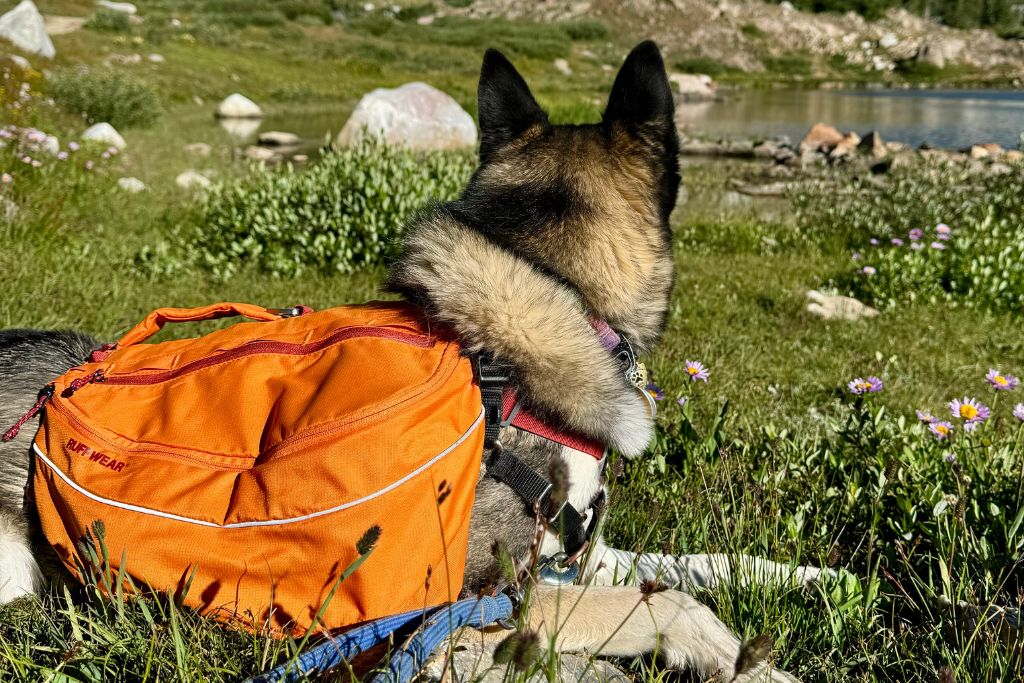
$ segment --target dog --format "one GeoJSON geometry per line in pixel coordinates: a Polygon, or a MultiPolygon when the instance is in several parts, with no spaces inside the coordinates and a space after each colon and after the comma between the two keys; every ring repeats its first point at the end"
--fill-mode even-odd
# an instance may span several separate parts
{"type": "MultiPolygon", "coordinates": [[[[430,207],[407,227],[400,254],[390,270],[387,287],[422,307],[429,318],[454,330],[465,350],[502,363],[524,406],[548,424],[599,442],[627,457],[640,457],[654,436],[654,419],[648,403],[595,331],[595,321],[621,335],[619,345],[642,354],[657,344],[665,327],[674,274],[670,221],[680,184],[674,102],[660,51],[648,40],[631,51],[617,75],[600,124],[552,125],[516,68],[497,50],[486,51],[479,81],[480,163],[458,200],[430,207]]],[[[724,581],[815,581],[821,571],[810,567],[792,568],[750,556],[637,554],[608,547],[600,538],[591,538],[586,552],[575,551],[576,584],[541,583],[533,590],[528,627],[553,637],[558,650],[630,657],[657,650],[669,666],[734,680],[796,680],[763,662],[731,679],[741,642],[711,611],[686,591],[724,581]],[[640,593],[640,584],[674,587],[640,593]]],[[[499,548],[524,572],[540,557],[566,559],[564,536],[506,482],[489,470],[486,452],[472,507],[463,596],[491,590],[502,574],[499,548]]],[[[0,603],[36,591],[58,571],[43,542],[33,541],[31,508],[21,504],[28,471],[28,435],[0,447],[0,603]]],[[[10,424],[33,403],[41,386],[81,362],[101,342],[79,333],[12,330],[0,334],[0,420],[10,424]]],[[[556,479],[565,506],[591,532],[603,501],[605,460],[502,422],[491,452],[511,453],[540,480],[556,479]]],[[[491,630],[484,637],[503,638],[501,630],[491,630]]]]}

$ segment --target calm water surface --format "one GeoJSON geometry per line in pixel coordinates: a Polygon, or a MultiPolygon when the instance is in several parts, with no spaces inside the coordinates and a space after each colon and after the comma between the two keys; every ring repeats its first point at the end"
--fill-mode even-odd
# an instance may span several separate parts
{"type": "Polygon", "coordinates": [[[735,138],[751,136],[788,136],[795,142],[799,141],[810,127],[817,122],[826,122],[844,131],[851,130],[862,134],[877,129],[885,139],[902,142],[915,146],[927,142],[938,148],[963,148],[977,143],[994,142],[1008,148],[1016,148],[1024,128],[1024,91],[982,90],[765,90],[728,93],[725,101],[709,103],[691,103],[680,106],[680,119],[693,131],[712,136],[735,138]]]}

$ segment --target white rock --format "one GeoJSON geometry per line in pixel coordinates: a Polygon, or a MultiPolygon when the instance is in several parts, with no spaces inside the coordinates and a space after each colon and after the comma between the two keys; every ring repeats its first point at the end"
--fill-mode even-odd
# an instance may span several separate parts
{"type": "Polygon", "coordinates": [[[186,170],[178,175],[175,180],[176,184],[183,189],[206,188],[211,185],[211,180],[199,172],[192,170],[186,170]]]}
{"type": "Polygon", "coordinates": [[[96,142],[113,146],[120,150],[126,149],[127,145],[125,140],[111,124],[104,122],[94,124],[81,134],[80,138],[83,140],[96,142]]]}
{"type": "Polygon", "coordinates": [[[248,98],[238,93],[233,93],[223,100],[217,107],[216,114],[217,118],[260,118],[264,115],[261,108],[248,98]]]}
{"type": "Polygon", "coordinates": [[[60,152],[60,146],[59,139],[53,135],[47,135],[44,141],[40,144],[40,148],[52,155],[55,156],[60,152]]]}
{"type": "Polygon", "coordinates": [[[566,76],[571,76],[573,72],[567,60],[563,58],[558,58],[554,60],[553,65],[557,71],[561,73],[566,76]]]}
{"type": "Polygon", "coordinates": [[[436,18],[435,15],[425,15],[417,18],[416,23],[422,26],[427,26],[433,24],[436,18]]]}
{"type": "Polygon", "coordinates": [[[152,63],[161,64],[165,62],[165,59],[163,55],[156,53],[152,53],[147,56],[148,61],[152,63]]]}
{"type": "Polygon", "coordinates": [[[827,295],[815,290],[807,291],[807,298],[811,300],[806,309],[811,313],[826,320],[846,320],[853,321],[876,316],[880,313],[875,309],[849,297],[834,295],[827,295]]]}
{"type": "Polygon", "coordinates": [[[133,15],[137,14],[137,8],[133,3],[127,2],[117,2],[109,0],[96,0],[96,6],[98,7],[117,12],[133,15]]]}
{"type": "Polygon", "coordinates": [[[19,212],[19,208],[17,204],[7,197],[0,197],[0,217],[8,223],[13,221],[17,216],[19,212]]]}
{"type": "Polygon", "coordinates": [[[210,155],[212,148],[209,144],[202,142],[197,142],[195,143],[191,143],[184,145],[183,149],[187,152],[194,155],[205,157],[210,155]]]}
{"type": "Polygon", "coordinates": [[[793,4],[787,0],[785,0],[779,4],[784,13],[788,13],[792,12],[796,9],[793,4]]]}
{"type": "Polygon", "coordinates": [[[31,65],[29,61],[25,58],[19,55],[9,55],[9,60],[21,69],[21,70],[26,71],[31,69],[31,65]]]}
{"type": "Polygon", "coordinates": [[[52,42],[46,30],[43,18],[34,4],[31,0],[24,0],[19,4],[0,18],[0,38],[6,39],[23,50],[50,59],[54,58],[56,53],[52,42]]]}
{"type": "Polygon", "coordinates": [[[116,181],[119,187],[129,193],[134,194],[145,191],[147,189],[145,184],[140,179],[133,177],[121,177],[116,181]]]}
{"type": "Polygon", "coordinates": [[[880,38],[879,42],[879,46],[884,49],[889,49],[894,47],[898,45],[900,41],[896,35],[892,33],[886,33],[880,38]]]}
{"type": "Polygon", "coordinates": [[[674,84],[682,101],[687,102],[709,101],[715,99],[717,92],[717,85],[710,76],[703,74],[686,74],[674,73],[669,75],[669,81],[674,84]]]}
{"type": "Polygon", "coordinates": [[[380,88],[364,95],[337,137],[338,144],[345,146],[355,144],[368,132],[383,139],[389,143],[417,150],[448,150],[475,146],[477,139],[477,130],[472,117],[450,96],[422,82],[412,82],[393,89],[380,88]]]}
{"type": "Polygon", "coordinates": [[[245,157],[253,161],[266,162],[274,161],[278,159],[278,154],[273,150],[265,147],[253,146],[248,146],[244,152],[245,157]]]}
{"type": "Polygon", "coordinates": [[[258,138],[258,144],[265,146],[295,146],[301,144],[301,138],[294,133],[281,131],[266,131],[261,133],[258,138]]]}

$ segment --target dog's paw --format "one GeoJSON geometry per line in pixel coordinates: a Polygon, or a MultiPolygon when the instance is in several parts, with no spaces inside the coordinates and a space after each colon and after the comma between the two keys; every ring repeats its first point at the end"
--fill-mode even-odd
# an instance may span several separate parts
{"type": "Polygon", "coordinates": [[[609,428],[609,441],[608,445],[627,457],[635,457],[641,455],[653,440],[654,436],[654,421],[647,403],[634,390],[630,390],[615,404],[615,413],[609,428]]]}

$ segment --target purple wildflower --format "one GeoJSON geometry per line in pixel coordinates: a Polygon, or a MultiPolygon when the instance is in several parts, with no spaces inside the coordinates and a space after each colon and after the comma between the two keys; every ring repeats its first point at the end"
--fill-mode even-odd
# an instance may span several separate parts
{"type": "Polygon", "coordinates": [[[39,160],[32,160],[31,164],[33,168],[39,168],[42,166],[42,162],[39,160]]]}
{"type": "Polygon", "coordinates": [[[856,262],[857,261],[861,260],[862,256],[859,252],[854,252],[851,256],[851,260],[856,262]]]}
{"type": "Polygon", "coordinates": [[[880,241],[876,238],[870,238],[869,243],[873,246],[878,246],[880,241]]]}
{"type": "Polygon", "coordinates": [[[930,245],[931,248],[937,250],[943,250],[947,247],[945,244],[939,241],[933,241],[930,245]]]}
{"type": "Polygon", "coordinates": [[[939,419],[930,413],[926,411],[916,410],[916,415],[919,420],[924,423],[929,424],[934,423],[939,421],[939,419]]]}
{"type": "Polygon", "coordinates": [[[662,389],[657,385],[653,382],[648,382],[644,390],[656,401],[660,401],[664,399],[665,395],[662,389]]]}
{"type": "Polygon", "coordinates": [[[938,440],[943,440],[949,437],[953,431],[953,425],[947,421],[937,421],[931,423],[928,428],[931,433],[935,435],[938,440]]]}
{"type": "MultiPolygon", "coordinates": [[[[680,407],[684,407],[688,404],[689,398],[686,396],[682,396],[677,399],[676,402],[680,407]]],[[[1021,419],[1024,420],[1024,418],[1021,419]]]]}
{"type": "Polygon", "coordinates": [[[106,152],[111,156],[116,156],[119,152],[118,148],[114,146],[111,146],[107,148],[106,152]]]}
{"type": "Polygon", "coordinates": [[[1019,403],[1015,405],[1012,413],[1014,417],[1018,419],[1019,421],[1024,422],[1024,403],[1019,403]]]}
{"type": "Polygon", "coordinates": [[[693,382],[700,381],[707,382],[709,377],[709,371],[701,362],[697,361],[685,360],[685,370],[687,374],[693,382]]]}
{"type": "Polygon", "coordinates": [[[936,226],[936,232],[938,239],[943,241],[951,239],[952,235],[952,229],[947,224],[941,223],[936,226]]]}
{"type": "Polygon", "coordinates": [[[31,164],[32,160],[31,156],[26,155],[21,158],[22,162],[26,164],[31,164]]]}
{"type": "Polygon", "coordinates": [[[1007,391],[1016,389],[1019,384],[1018,378],[1012,375],[1002,373],[995,369],[990,369],[986,375],[985,380],[997,390],[1007,391]]]}
{"type": "Polygon", "coordinates": [[[876,274],[877,270],[873,266],[867,265],[861,269],[861,273],[868,276],[872,276],[876,274]]]}
{"type": "Polygon", "coordinates": [[[13,176],[5,172],[0,177],[0,183],[7,184],[11,184],[13,181],[13,176]]]}
{"type": "Polygon", "coordinates": [[[891,243],[893,245],[899,247],[897,246],[902,246],[904,245],[904,241],[900,238],[892,238],[891,243]]]}
{"type": "Polygon", "coordinates": [[[882,380],[875,376],[869,376],[866,378],[856,378],[850,381],[847,386],[849,391],[853,394],[858,395],[869,393],[876,393],[881,391],[884,387],[882,380]]]}
{"type": "Polygon", "coordinates": [[[918,251],[924,248],[924,244],[920,242],[912,242],[910,246],[912,250],[918,251]]]}
{"type": "Polygon", "coordinates": [[[963,399],[954,399],[948,404],[951,414],[955,417],[965,420],[968,424],[973,423],[981,423],[988,419],[990,415],[990,409],[986,406],[973,398],[969,398],[965,396],[963,399]]]}
{"type": "Polygon", "coordinates": [[[909,236],[912,241],[917,241],[921,239],[924,235],[923,229],[918,228],[914,228],[909,232],[909,236]]]}
{"type": "Polygon", "coordinates": [[[84,165],[85,169],[88,170],[92,170],[94,163],[92,160],[87,160],[84,165]]]}
{"type": "Polygon", "coordinates": [[[64,151],[60,151],[57,155],[57,159],[60,161],[65,161],[68,157],[68,152],[64,151]]]}
{"type": "Polygon", "coordinates": [[[78,143],[74,141],[70,141],[68,145],[68,149],[72,152],[74,152],[78,151],[80,147],[78,143]]]}

